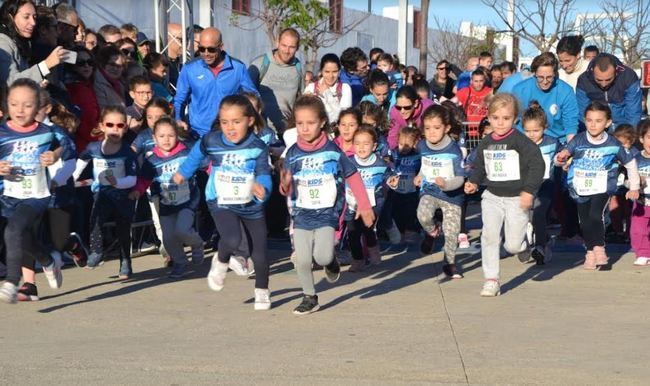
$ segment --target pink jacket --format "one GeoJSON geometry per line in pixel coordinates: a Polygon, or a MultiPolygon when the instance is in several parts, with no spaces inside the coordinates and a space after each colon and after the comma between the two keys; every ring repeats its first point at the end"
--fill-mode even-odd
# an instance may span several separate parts
{"type": "MultiPolygon", "coordinates": [[[[401,128],[410,124],[407,121],[403,119],[399,111],[393,106],[390,110],[390,127],[387,139],[388,144],[390,149],[395,149],[398,145],[398,133],[401,128]]],[[[422,99],[420,102],[419,107],[414,110],[411,120],[415,125],[420,126],[421,124],[421,118],[424,110],[435,103],[429,99],[422,99]]]]}

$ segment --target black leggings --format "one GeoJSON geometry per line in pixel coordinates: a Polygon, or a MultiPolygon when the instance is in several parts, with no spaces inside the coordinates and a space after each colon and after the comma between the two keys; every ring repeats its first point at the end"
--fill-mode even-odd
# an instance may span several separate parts
{"type": "Polygon", "coordinates": [[[228,263],[231,256],[237,254],[240,249],[241,240],[245,237],[249,245],[250,256],[253,260],[255,271],[255,288],[262,289],[267,289],[269,280],[269,264],[266,254],[267,231],[265,218],[251,219],[242,218],[237,214],[229,210],[222,209],[218,209],[211,212],[215,224],[220,237],[218,248],[218,260],[223,263],[228,263]],[[243,234],[242,229],[241,223],[243,226],[243,234]]]}
{"type": "MultiPolygon", "coordinates": [[[[99,258],[104,258],[103,232],[102,227],[109,219],[114,219],[115,223],[115,229],[119,243],[120,257],[122,262],[127,262],[130,266],[131,256],[130,258],[131,238],[131,218],[126,218],[122,215],[120,210],[117,210],[112,202],[100,194],[97,196],[92,208],[90,220],[90,227],[91,231],[89,244],[91,253],[94,259],[99,258]]],[[[132,203],[124,203],[127,205],[132,203]]]]}
{"type": "Polygon", "coordinates": [[[366,247],[371,248],[377,246],[377,238],[374,230],[374,226],[366,227],[362,220],[360,218],[355,220],[348,220],[346,223],[347,226],[348,240],[352,256],[354,260],[364,260],[362,243],[361,241],[363,235],[365,239],[366,247]]]}
{"type": "Polygon", "coordinates": [[[577,202],[577,209],[582,231],[583,237],[587,250],[592,250],[596,246],[605,246],[605,240],[604,212],[607,206],[610,197],[605,193],[590,196],[586,202],[577,202]]]}
{"type": "Polygon", "coordinates": [[[74,210],[73,208],[48,208],[48,216],[49,230],[52,244],[55,249],[60,252],[69,250],[72,246],[67,244],[69,244],[71,227],[74,210]]]}

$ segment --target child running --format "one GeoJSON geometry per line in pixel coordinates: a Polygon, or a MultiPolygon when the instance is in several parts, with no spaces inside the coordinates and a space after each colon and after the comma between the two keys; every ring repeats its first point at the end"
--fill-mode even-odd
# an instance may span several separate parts
{"type": "Polygon", "coordinates": [[[294,241],[296,257],[296,267],[303,292],[303,299],[300,305],[293,310],[294,314],[303,315],[317,311],[319,307],[312,270],[312,259],[325,268],[327,280],[334,283],[340,277],[340,267],[334,256],[334,234],[343,205],[344,197],[344,181],[349,184],[357,204],[355,218],[361,218],[366,227],[371,227],[375,218],[365,190],[362,178],[348,157],[333,143],[329,141],[324,130],[328,124],[327,112],[321,100],[315,96],[306,95],[299,98],[294,105],[294,118],[299,140],[287,150],[284,168],[281,173],[281,193],[292,196],[292,212],[294,224],[294,241]]]}
{"type": "Polygon", "coordinates": [[[443,271],[446,275],[455,279],[462,279],[461,269],[456,267],[455,258],[458,236],[460,232],[462,204],[464,200],[463,185],[464,181],[463,156],[459,146],[448,134],[451,128],[452,120],[451,114],[444,106],[434,105],[424,111],[422,121],[424,140],[418,143],[417,150],[421,157],[421,168],[415,182],[420,188],[420,198],[417,210],[417,217],[425,233],[425,237],[421,245],[421,252],[426,255],[431,254],[435,239],[439,234],[434,219],[436,210],[441,209],[443,214],[442,228],[445,236],[444,256],[446,262],[443,266],[443,271]]]}
{"type": "Polygon", "coordinates": [[[253,106],[244,95],[231,95],[222,100],[218,115],[211,130],[194,146],[184,162],[173,177],[173,182],[180,185],[191,179],[201,164],[207,160],[212,164],[205,192],[207,204],[219,234],[218,253],[213,257],[210,271],[207,277],[208,286],[215,291],[221,291],[224,287],[230,259],[239,250],[243,237],[249,241],[249,249],[255,271],[254,310],[267,310],[271,308],[269,285],[269,264],[266,254],[266,245],[267,233],[264,212],[264,203],[268,200],[272,187],[270,171],[268,147],[253,132],[256,125],[263,125],[253,106]]]}
{"type": "Polygon", "coordinates": [[[544,162],[539,148],[513,126],[518,113],[518,103],[513,95],[505,93],[496,95],[491,101],[488,107],[488,116],[493,133],[485,138],[479,143],[474,167],[464,188],[466,194],[477,192],[480,184],[486,186],[481,202],[483,226],[481,240],[482,265],[485,281],[480,295],[490,297],[500,295],[500,250],[502,229],[505,235],[503,246],[507,252],[518,255],[520,261],[526,261],[531,257],[526,234],[526,230],[529,219],[529,211],[533,205],[534,195],[538,190],[543,180],[544,170],[544,162]]]}
{"type": "Polygon", "coordinates": [[[103,232],[101,227],[113,217],[119,245],[120,260],[119,279],[129,279],[133,273],[131,263],[131,223],[134,213],[134,203],[128,196],[131,189],[137,182],[136,172],[137,168],[136,156],[124,137],[128,130],[126,114],[124,108],[119,106],[105,107],[100,116],[99,129],[104,135],[104,140],[90,143],[87,147],[79,156],[74,174],[75,181],[91,161],[93,165],[93,181],[91,187],[94,198],[90,221],[90,254],[85,268],[93,269],[103,264],[104,253],[103,232]]]}
{"type": "Polygon", "coordinates": [[[639,196],[639,177],[636,161],[633,155],[621,145],[621,143],[606,132],[607,128],[612,125],[611,111],[608,105],[598,101],[589,103],[585,111],[585,123],[587,131],[577,134],[555,158],[556,165],[564,166],[570,157],[574,157],[569,167],[567,179],[571,196],[577,203],[579,219],[587,252],[585,256],[584,269],[593,270],[602,268],[608,264],[608,259],[605,248],[605,231],[603,215],[610,198],[615,193],[618,174],[618,161],[627,169],[630,189],[626,194],[626,199],[636,200],[639,196]]]}
{"type": "Polygon", "coordinates": [[[634,203],[632,214],[630,231],[631,245],[636,255],[634,265],[639,266],[646,266],[650,265],[650,119],[645,119],[639,123],[638,133],[643,150],[637,154],[635,158],[638,166],[642,191],[640,199],[634,203]]]}

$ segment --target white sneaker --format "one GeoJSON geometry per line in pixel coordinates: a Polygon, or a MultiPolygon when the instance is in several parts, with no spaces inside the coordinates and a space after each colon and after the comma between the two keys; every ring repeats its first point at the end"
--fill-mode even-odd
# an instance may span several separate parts
{"type": "Polygon", "coordinates": [[[248,276],[248,271],[246,258],[239,256],[234,255],[230,257],[228,265],[229,268],[239,276],[248,276]]]}
{"type": "Polygon", "coordinates": [[[248,257],[247,259],[248,275],[249,277],[254,276],[255,272],[254,263],[251,257],[248,257]]]}
{"type": "Polygon", "coordinates": [[[634,265],[637,266],[643,266],[650,265],[650,258],[648,257],[640,257],[642,256],[635,258],[634,265]]]}
{"type": "Polygon", "coordinates": [[[534,234],[534,228],[532,224],[533,223],[528,222],[526,226],[526,238],[529,246],[535,245],[534,234]]]}
{"type": "Polygon", "coordinates": [[[62,275],[61,268],[63,264],[60,253],[57,251],[53,251],[49,253],[53,259],[53,263],[46,267],[42,267],[43,272],[47,279],[49,286],[54,289],[59,289],[62,285],[63,279],[62,275]]]}
{"type": "Polygon", "coordinates": [[[461,249],[466,249],[471,247],[468,237],[468,235],[464,233],[460,233],[458,236],[458,244],[459,242],[458,248],[461,249]]]}
{"type": "Polygon", "coordinates": [[[261,289],[255,288],[255,297],[254,310],[268,310],[271,308],[270,291],[269,289],[261,289]]]}
{"type": "Polygon", "coordinates": [[[207,277],[207,280],[209,288],[214,291],[221,291],[225,284],[225,280],[228,269],[228,264],[219,261],[216,255],[212,258],[212,265],[207,277]]]}
{"type": "Polygon", "coordinates": [[[12,304],[17,302],[17,294],[18,290],[17,286],[10,282],[4,282],[0,289],[0,300],[12,304]]]}
{"type": "Polygon", "coordinates": [[[480,296],[487,297],[494,297],[500,295],[500,285],[498,281],[494,280],[486,280],[480,293],[480,296]]]}

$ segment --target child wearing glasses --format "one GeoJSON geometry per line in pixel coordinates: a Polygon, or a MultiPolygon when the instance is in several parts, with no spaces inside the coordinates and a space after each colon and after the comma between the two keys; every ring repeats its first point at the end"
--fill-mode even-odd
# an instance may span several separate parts
{"type": "Polygon", "coordinates": [[[131,189],[136,183],[136,155],[124,138],[127,131],[127,117],[123,107],[117,106],[104,108],[100,116],[98,127],[105,137],[102,141],[93,142],[79,155],[75,171],[73,175],[76,180],[89,163],[93,163],[93,182],[91,186],[94,202],[91,213],[90,224],[91,233],[90,238],[90,252],[86,268],[91,269],[101,266],[103,255],[103,248],[102,225],[111,219],[115,220],[115,227],[120,247],[120,262],[119,279],[128,279],[132,273],[130,253],[131,237],[131,222],[134,212],[134,206],[128,195],[131,189]]]}
{"type": "Polygon", "coordinates": [[[131,105],[126,108],[127,121],[130,132],[127,139],[128,143],[132,141],[140,130],[142,126],[144,115],[143,116],[144,110],[148,103],[152,99],[153,91],[150,81],[146,78],[142,76],[134,76],[129,83],[129,95],[133,102],[131,105]]]}

